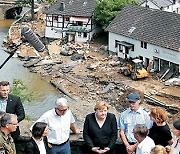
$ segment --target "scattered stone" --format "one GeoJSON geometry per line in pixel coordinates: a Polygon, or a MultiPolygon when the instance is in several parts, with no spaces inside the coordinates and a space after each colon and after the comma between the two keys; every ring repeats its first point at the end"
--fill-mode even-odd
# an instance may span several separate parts
{"type": "Polygon", "coordinates": [[[84,56],[82,54],[76,53],[72,55],[71,58],[72,61],[76,61],[84,58],[84,56]]]}
{"type": "Polygon", "coordinates": [[[24,67],[34,67],[36,63],[37,64],[40,60],[41,61],[40,59],[32,60],[32,59],[28,62],[23,64],[24,67]]]}
{"type": "Polygon", "coordinates": [[[107,93],[108,92],[110,88],[114,86],[114,83],[109,83],[108,86],[103,89],[102,93],[107,93]]]}

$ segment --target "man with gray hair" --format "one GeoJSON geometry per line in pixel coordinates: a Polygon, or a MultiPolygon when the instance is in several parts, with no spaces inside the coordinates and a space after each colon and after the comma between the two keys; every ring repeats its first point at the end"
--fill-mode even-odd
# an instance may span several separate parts
{"type": "Polygon", "coordinates": [[[0,123],[1,123],[0,134],[0,147],[3,148],[6,154],[16,154],[16,150],[13,138],[12,138],[10,133],[16,131],[18,123],[17,116],[13,114],[5,113],[4,113],[1,118],[0,123]]]}
{"type": "Polygon", "coordinates": [[[144,125],[138,124],[134,127],[133,131],[135,139],[138,141],[138,145],[136,149],[136,154],[150,154],[151,150],[155,147],[155,143],[154,142],[151,138],[147,136],[149,132],[149,129],[144,125]]]}
{"type": "Polygon", "coordinates": [[[69,154],[71,153],[69,140],[70,130],[72,130],[75,134],[79,134],[80,132],[80,130],[76,128],[75,124],[75,120],[72,114],[72,113],[68,107],[68,103],[66,99],[64,98],[58,98],[55,103],[55,108],[48,111],[41,116],[37,121],[38,122],[44,122],[48,124],[49,132],[47,137],[48,139],[48,143],[50,150],[50,154],[55,154],[59,153],[64,154],[69,154]]]}

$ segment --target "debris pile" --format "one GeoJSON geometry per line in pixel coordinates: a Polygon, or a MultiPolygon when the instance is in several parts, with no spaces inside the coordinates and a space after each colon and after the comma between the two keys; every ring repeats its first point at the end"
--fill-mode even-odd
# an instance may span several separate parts
{"type": "MultiPolygon", "coordinates": [[[[86,114],[93,111],[94,105],[97,101],[103,100],[108,102],[112,107],[110,110],[118,116],[120,112],[124,110],[127,106],[125,99],[128,93],[132,91],[139,91],[142,97],[142,102],[144,98],[144,94],[149,96],[154,97],[167,87],[166,86],[150,77],[139,81],[132,81],[131,78],[125,77],[119,73],[120,66],[124,65],[123,61],[114,55],[108,55],[104,46],[97,45],[89,43],[80,43],[66,42],[66,38],[51,41],[44,38],[45,24],[45,16],[41,13],[37,13],[37,21],[29,22],[22,22],[18,23],[10,29],[10,33],[9,40],[13,40],[12,43],[17,44],[21,41],[21,36],[20,31],[23,25],[28,25],[40,37],[42,41],[46,46],[46,51],[41,52],[37,52],[32,46],[25,42],[16,51],[18,56],[24,63],[24,67],[28,67],[30,71],[39,74],[53,85],[59,90],[62,95],[66,95],[73,103],[70,104],[72,107],[73,112],[79,121],[83,121],[86,114]]],[[[178,93],[177,96],[171,97],[171,101],[177,102],[176,106],[178,111],[178,117],[179,115],[179,110],[180,98],[178,93]]],[[[178,87],[174,87],[176,91],[178,92],[178,87]]],[[[147,104],[146,107],[150,107],[147,104]]]]}

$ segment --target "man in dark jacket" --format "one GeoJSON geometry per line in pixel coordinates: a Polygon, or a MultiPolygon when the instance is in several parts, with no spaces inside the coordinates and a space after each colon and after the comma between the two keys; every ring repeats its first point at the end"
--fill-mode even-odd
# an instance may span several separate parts
{"type": "MultiPolygon", "coordinates": [[[[25,117],[25,113],[24,108],[20,99],[20,97],[9,94],[10,89],[10,85],[8,81],[1,81],[0,84],[0,111],[3,111],[7,113],[11,113],[17,115],[18,121],[18,123],[24,119],[25,117]]],[[[11,134],[11,135],[15,141],[16,143],[16,139],[19,137],[20,133],[19,127],[17,127],[16,131],[12,133],[11,134]]]]}

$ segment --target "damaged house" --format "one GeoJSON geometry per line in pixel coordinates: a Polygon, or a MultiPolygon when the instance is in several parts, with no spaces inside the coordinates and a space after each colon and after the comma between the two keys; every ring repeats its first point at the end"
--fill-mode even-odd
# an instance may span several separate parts
{"type": "Polygon", "coordinates": [[[111,53],[117,54],[121,59],[129,58],[133,58],[137,57],[142,60],[143,60],[145,67],[149,67],[155,71],[165,72],[169,72],[177,74],[180,72],[180,15],[174,13],[153,9],[143,7],[135,5],[127,5],[115,18],[109,25],[106,29],[109,33],[108,44],[110,54],[111,53]]]}
{"type": "Polygon", "coordinates": [[[54,39],[66,37],[68,38],[68,41],[81,42],[83,42],[90,41],[93,36],[93,35],[97,33],[97,29],[93,23],[92,19],[94,10],[95,10],[95,4],[96,6],[95,0],[57,0],[56,2],[52,4],[49,8],[46,8],[44,12],[46,15],[46,25],[45,36],[49,38],[54,38],[54,39]]]}
{"type": "Polygon", "coordinates": [[[150,8],[157,9],[169,12],[173,12],[179,14],[180,14],[180,0],[139,0],[141,6],[147,7],[150,8]]]}

